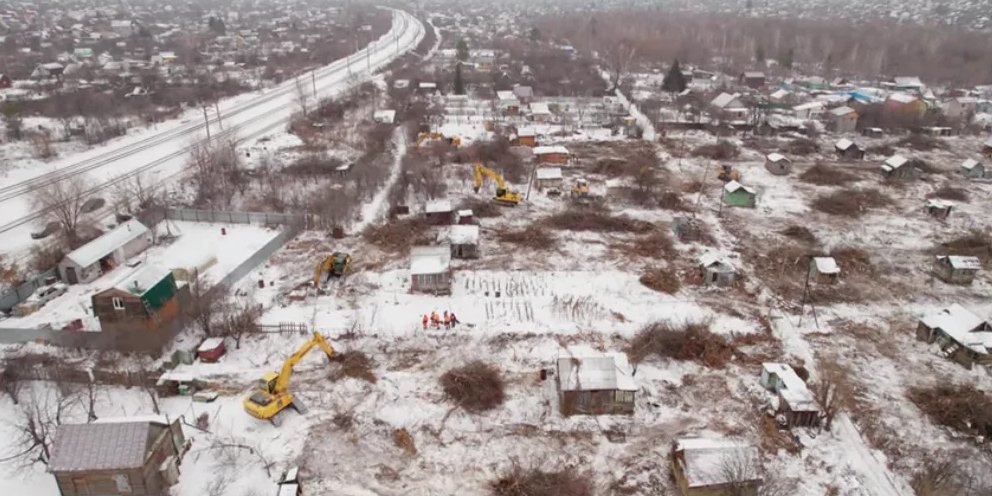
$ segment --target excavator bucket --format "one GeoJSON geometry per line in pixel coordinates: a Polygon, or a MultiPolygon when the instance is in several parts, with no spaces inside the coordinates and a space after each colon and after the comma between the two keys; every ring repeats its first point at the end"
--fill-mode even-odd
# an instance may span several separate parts
{"type": "Polygon", "coordinates": [[[289,405],[294,409],[301,414],[305,414],[308,412],[308,408],[305,405],[299,398],[294,396],[293,402],[289,405]]]}

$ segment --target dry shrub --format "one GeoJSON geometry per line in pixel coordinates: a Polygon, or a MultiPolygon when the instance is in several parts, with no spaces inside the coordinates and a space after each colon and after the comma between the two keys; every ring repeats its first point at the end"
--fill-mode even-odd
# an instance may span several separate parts
{"type": "Polygon", "coordinates": [[[847,189],[820,196],[814,200],[812,205],[814,209],[832,215],[857,218],[863,215],[867,209],[883,207],[890,204],[891,200],[880,192],[873,190],[847,189]]]}
{"type": "Polygon", "coordinates": [[[652,355],[664,358],[695,361],[712,368],[722,368],[733,356],[735,351],[732,345],[724,338],[711,332],[707,322],[691,322],[674,325],[668,323],[656,322],[642,328],[631,341],[627,351],[628,355],[633,362],[640,362],[652,355]]]}
{"type": "Polygon", "coordinates": [[[337,413],[333,416],[332,421],[334,425],[341,429],[349,429],[353,426],[354,422],[354,418],[351,413],[344,412],[340,412],[342,413],[337,413]]]}
{"type": "Polygon", "coordinates": [[[603,209],[586,207],[573,207],[565,211],[560,212],[543,219],[542,223],[549,227],[560,230],[608,232],[621,232],[644,233],[655,227],[649,222],[633,219],[624,215],[613,216],[603,209]]]}
{"type": "Polygon", "coordinates": [[[937,138],[924,134],[914,133],[898,141],[897,144],[901,146],[915,150],[924,151],[929,151],[935,149],[942,149],[946,147],[943,141],[937,138]]]}
{"type": "Polygon", "coordinates": [[[677,275],[671,271],[663,269],[652,269],[640,277],[639,281],[647,287],[653,290],[673,295],[679,291],[680,287],[680,281],[677,275]]]}
{"type": "Polygon", "coordinates": [[[781,231],[781,234],[787,237],[800,241],[806,242],[811,244],[816,243],[816,237],[808,228],[796,225],[792,225],[781,231]]]}
{"type": "Polygon", "coordinates": [[[969,198],[967,191],[963,189],[954,187],[947,185],[945,185],[935,191],[931,196],[932,197],[948,200],[956,201],[967,202],[969,198]]]}
{"type": "Polygon", "coordinates": [[[848,277],[854,274],[871,275],[875,274],[875,267],[871,260],[870,253],[863,249],[851,247],[840,247],[832,250],[828,256],[832,256],[843,271],[843,276],[848,277]]]}
{"type": "Polygon", "coordinates": [[[499,240],[522,246],[543,250],[552,248],[557,244],[557,239],[546,230],[534,225],[531,225],[523,229],[517,230],[501,231],[499,235],[499,240]]]}
{"type": "Polygon", "coordinates": [[[940,172],[933,167],[930,163],[924,160],[920,159],[911,159],[906,163],[905,167],[914,168],[921,172],[929,174],[934,174],[940,172]]]}
{"type": "Polygon", "coordinates": [[[425,219],[414,217],[391,220],[385,223],[371,227],[365,231],[364,236],[367,241],[387,251],[397,252],[409,250],[410,246],[427,244],[433,241],[428,234],[430,225],[425,219]]]}
{"type": "Polygon", "coordinates": [[[566,468],[554,471],[546,471],[535,468],[525,469],[517,464],[498,479],[492,482],[490,487],[494,496],[590,496],[594,494],[592,482],[588,474],[582,473],[573,468],[566,468]]]}
{"type": "Polygon", "coordinates": [[[505,383],[499,371],[495,366],[476,360],[463,366],[448,370],[440,377],[440,383],[447,398],[469,412],[481,412],[493,409],[501,405],[505,399],[505,383]]]}
{"type": "Polygon", "coordinates": [[[674,191],[665,191],[659,196],[658,205],[660,208],[672,211],[689,211],[691,210],[690,206],[686,204],[679,193],[674,191]]]}
{"type": "Polygon", "coordinates": [[[638,239],[633,243],[632,252],[638,256],[656,259],[668,259],[674,257],[676,253],[671,236],[667,229],[659,229],[646,236],[638,239]]]}
{"type": "Polygon", "coordinates": [[[992,433],[992,398],[983,391],[970,384],[944,384],[928,387],[919,386],[910,388],[907,394],[908,398],[935,423],[966,434],[988,438],[992,433]]]}
{"type": "Polygon", "coordinates": [[[890,156],[895,153],[895,149],[892,145],[887,143],[882,143],[884,144],[880,144],[868,147],[866,150],[867,153],[884,156],[890,156]]]}
{"type": "Polygon", "coordinates": [[[987,233],[980,230],[974,229],[966,235],[941,244],[938,248],[941,252],[967,256],[976,256],[980,258],[984,264],[988,264],[992,257],[992,237],[987,233]]]}
{"type": "Polygon", "coordinates": [[[708,144],[699,146],[692,150],[691,155],[695,157],[703,157],[715,160],[727,160],[735,158],[739,155],[739,148],[729,141],[721,140],[714,144],[708,144]]]}
{"type": "Polygon", "coordinates": [[[820,152],[819,147],[815,140],[807,138],[796,138],[786,145],[785,149],[787,153],[794,155],[809,155],[820,152]]]}
{"type": "Polygon", "coordinates": [[[927,457],[919,468],[913,473],[910,484],[916,496],[986,496],[992,493],[992,488],[982,475],[965,468],[959,456],[945,452],[927,457]]]}
{"type": "Polygon", "coordinates": [[[392,436],[394,444],[405,451],[409,455],[413,455],[417,454],[417,449],[412,435],[404,428],[398,428],[393,430],[392,436]]]}
{"type": "Polygon", "coordinates": [[[492,218],[501,216],[506,209],[506,208],[497,204],[491,199],[471,198],[464,201],[459,207],[459,209],[471,209],[475,218],[492,218]]]}
{"type": "Polygon", "coordinates": [[[44,271],[57,266],[65,256],[66,251],[60,243],[48,243],[34,249],[30,261],[30,266],[33,270],[40,271],[44,271]]]}
{"type": "Polygon", "coordinates": [[[852,182],[859,181],[858,177],[839,168],[832,168],[820,163],[816,163],[815,165],[805,170],[798,178],[802,181],[811,184],[829,186],[842,186],[852,182]]]}
{"type": "Polygon", "coordinates": [[[703,188],[703,182],[697,179],[683,183],[682,190],[685,193],[699,193],[703,188]]]}
{"type": "Polygon", "coordinates": [[[322,153],[308,153],[282,169],[282,172],[292,175],[309,176],[321,176],[338,174],[337,168],[345,163],[340,159],[335,157],[330,157],[322,153]]]}
{"type": "Polygon", "coordinates": [[[377,383],[377,378],[373,372],[374,364],[370,357],[361,351],[349,351],[351,352],[339,353],[334,355],[331,361],[341,365],[330,373],[329,378],[335,381],[347,377],[364,380],[372,384],[377,383]]]}
{"type": "Polygon", "coordinates": [[[210,420],[210,416],[206,411],[196,417],[196,427],[201,430],[205,431],[209,430],[210,420]]]}

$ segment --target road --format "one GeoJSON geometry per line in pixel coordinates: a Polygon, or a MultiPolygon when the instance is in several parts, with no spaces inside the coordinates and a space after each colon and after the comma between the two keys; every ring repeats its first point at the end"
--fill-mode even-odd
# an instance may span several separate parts
{"type": "MultiPolygon", "coordinates": [[[[179,119],[159,125],[154,129],[67,157],[42,171],[18,171],[12,175],[12,180],[0,186],[0,232],[5,240],[0,253],[15,253],[30,250],[34,243],[29,233],[37,228],[44,213],[32,210],[30,200],[35,191],[53,182],[84,173],[94,184],[93,193],[106,189],[116,181],[141,173],[157,183],[176,181],[180,178],[192,144],[205,139],[208,125],[211,138],[233,137],[240,141],[248,141],[272,132],[287,124],[293,114],[299,111],[297,82],[293,78],[273,88],[225,99],[219,103],[219,122],[217,112],[209,111],[209,121],[205,123],[202,112],[194,109],[179,119]]],[[[358,52],[301,76],[301,86],[313,102],[315,85],[317,99],[331,97],[367,79],[376,71],[408,51],[413,50],[424,36],[425,28],[414,16],[394,9],[391,30],[358,52]]]]}

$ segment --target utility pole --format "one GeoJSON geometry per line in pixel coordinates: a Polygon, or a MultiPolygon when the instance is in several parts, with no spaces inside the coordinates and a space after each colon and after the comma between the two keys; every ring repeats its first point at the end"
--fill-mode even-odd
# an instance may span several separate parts
{"type": "Polygon", "coordinates": [[[202,105],[203,114],[205,122],[205,126],[207,137],[207,141],[209,144],[210,138],[211,140],[210,134],[208,114],[206,105],[204,105],[206,104],[202,105]]]}
{"type": "Polygon", "coordinates": [[[803,316],[804,316],[805,305],[808,299],[810,304],[815,324],[818,330],[819,329],[818,318],[816,314],[815,306],[809,288],[811,265],[813,263],[812,256],[807,256],[808,261],[806,271],[806,275],[801,306],[799,321],[798,325],[801,326],[803,316]]]}
{"type": "Polygon", "coordinates": [[[215,101],[215,109],[217,117],[217,121],[218,127],[222,130],[223,130],[221,118],[221,113],[219,109],[219,101],[215,101]]]}
{"type": "Polygon", "coordinates": [[[318,94],[316,85],[315,72],[316,68],[315,68],[311,70],[313,92],[315,104],[316,105],[318,98],[318,94]]]}

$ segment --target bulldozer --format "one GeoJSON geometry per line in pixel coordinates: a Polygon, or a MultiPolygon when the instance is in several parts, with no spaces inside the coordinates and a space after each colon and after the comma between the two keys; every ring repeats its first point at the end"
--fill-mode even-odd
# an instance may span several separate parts
{"type": "Polygon", "coordinates": [[[335,355],[335,351],[320,332],[314,332],[313,336],[284,362],[280,372],[268,372],[263,375],[256,388],[243,402],[246,412],[256,418],[269,421],[278,426],[281,422],[278,415],[288,407],[292,407],[300,413],[306,413],[306,407],[289,390],[289,383],[294,367],[310,351],[318,345],[330,360],[335,355]]]}
{"type": "Polygon", "coordinates": [[[313,286],[319,289],[322,283],[326,283],[332,277],[341,277],[345,275],[350,266],[351,258],[349,254],[341,252],[335,252],[331,255],[326,257],[317,264],[314,271],[313,280],[313,286]],[[327,276],[325,280],[321,281],[322,277],[326,272],[327,276]]]}
{"type": "Polygon", "coordinates": [[[460,137],[457,136],[447,137],[441,133],[437,132],[420,132],[416,141],[416,147],[421,147],[424,143],[437,141],[444,142],[453,147],[459,147],[461,143],[460,137]]]}
{"type": "Polygon", "coordinates": [[[477,194],[484,183],[486,177],[493,180],[497,186],[495,195],[492,199],[501,205],[517,206],[523,199],[520,193],[509,190],[502,176],[493,170],[484,166],[480,163],[476,163],[474,169],[474,190],[477,194]]]}
{"type": "Polygon", "coordinates": [[[737,181],[739,182],[741,180],[742,176],[739,171],[735,169],[730,165],[723,164],[725,165],[721,165],[718,174],[718,179],[724,182],[737,181]]]}

